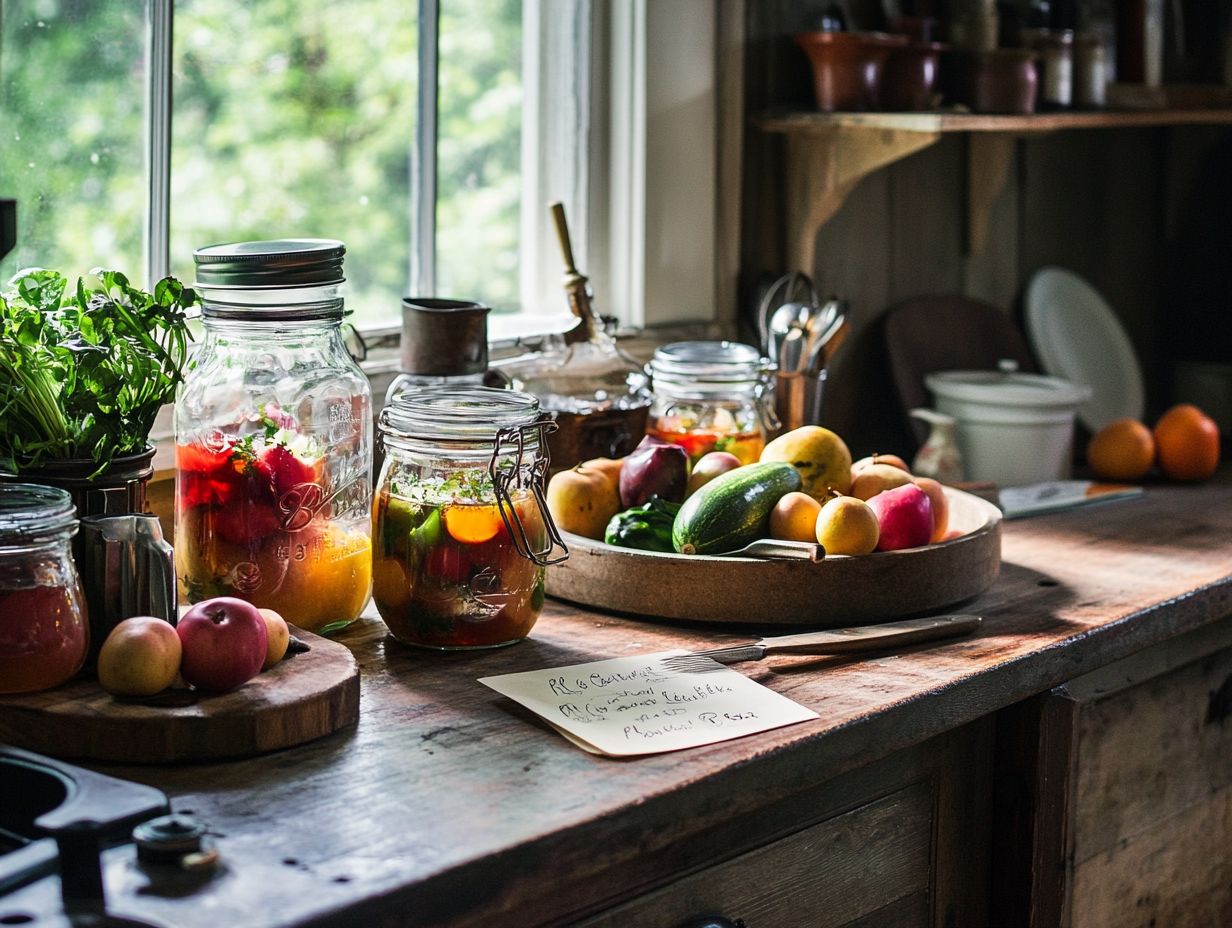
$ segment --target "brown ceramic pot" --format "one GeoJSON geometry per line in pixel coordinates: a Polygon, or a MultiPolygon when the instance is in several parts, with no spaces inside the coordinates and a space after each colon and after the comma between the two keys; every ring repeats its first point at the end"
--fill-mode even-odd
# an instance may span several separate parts
{"type": "Polygon", "coordinates": [[[880,91],[881,108],[890,111],[916,111],[934,108],[940,57],[946,46],[939,43],[917,43],[894,49],[886,61],[881,78],[880,91]]]}
{"type": "Polygon", "coordinates": [[[862,65],[863,55],[863,43],[859,34],[850,32],[826,32],[818,31],[794,35],[794,41],[808,56],[812,68],[815,98],[818,108],[824,112],[859,110],[867,107],[862,65]]]}
{"type": "Polygon", "coordinates": [[[970,56],[966,64],[966,101],[975,112],[994,114],[1030,114],[1035,112],[1038,80],[1035,64],[1037,56],[1035,52],[1024,49],[998,49],[970,56]]]}
{"type": "Polygon", "coordinates": [[[869,32],[860,34],[861,42],[861,71],[864,87],[864,109],[876,110],[879,106],[882,76],[886,63],[892,54],[907,46],[910,40],[907,36],[884,33],[869,32]]]}

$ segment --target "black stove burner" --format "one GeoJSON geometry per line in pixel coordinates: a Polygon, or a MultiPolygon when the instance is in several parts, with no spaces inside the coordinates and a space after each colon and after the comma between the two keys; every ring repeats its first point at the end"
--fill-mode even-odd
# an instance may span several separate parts
{"type": "MultiPolygon", "coordinates": [[[[100,853],[105,847],[127,842],[135,825],[169,811],[166,796],[156,789],[107,776],[0,744],[0,895],[59,870],[65,911],[104,911],[104,900],[100,853]]],[[[121,924],[104,916],[99,924],[121,924]]]]}

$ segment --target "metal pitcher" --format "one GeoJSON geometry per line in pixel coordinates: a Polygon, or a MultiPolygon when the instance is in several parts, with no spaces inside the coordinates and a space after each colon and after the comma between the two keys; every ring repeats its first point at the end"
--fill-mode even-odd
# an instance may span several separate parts
{"type": "Polygon", "coordinates": [[[90,622],[90,661],[94,660],[106,636],[122,620],[136,615],[154,616],[175,624],[177,616],[176,581],[172,546],[165,541],[158,516],[147,513],[88,517],[80,519],[78,565],[90,622]]]}

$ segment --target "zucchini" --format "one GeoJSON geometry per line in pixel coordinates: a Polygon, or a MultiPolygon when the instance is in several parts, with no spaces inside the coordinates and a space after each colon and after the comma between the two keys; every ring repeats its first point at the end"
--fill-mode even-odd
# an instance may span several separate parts
{"type": "Polygon", "coordinates": [[[736,468],[708,482],[686,499],[673,523],[672,538],[674,550],[684,554],[713,554],[734,551],[763,536],[773,507],[785,493],[801,489],[802,481],[799,472],[787,462],[761,462],[736,468]]]}

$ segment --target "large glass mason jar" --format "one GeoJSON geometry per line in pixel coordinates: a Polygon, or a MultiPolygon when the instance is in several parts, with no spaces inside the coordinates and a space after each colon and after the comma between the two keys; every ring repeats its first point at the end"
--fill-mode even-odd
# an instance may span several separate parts
{"type": "Polygon", "coordinates": [[[369,599],[371,582],[370,528],[372,415],[369,382],[346,349],[340,331],[345,309],[340,293],[344,247],[339,241],[307,239],[226,244],[201,249],[194,254],[204,333],[176,400],[176,563],[182,598],[192,602],[220,595],[232,595],[272,609],[300,628],[327,633],[356,620],[369,599]]]}
{"type": "Polygon", "coordinates": [[[403,643],[444,650],[494,647],[513,643],[526,637],[536,622],[544,601],[545,568],[568,555],[547,508],[542,489],[548,468],[546,432],[554,426],[531,394],[491,388],[434,388],[403,394],[381,412],[380,430],[385,456],[374,506],[374,602],[393,636],[403,643]]]}
{"type": "Polygon", "coordinates": [[[738,457],[743,465],[757,462],[768,438],[779,426],[773,399],[773,364],[750,345],[726,341],[690,341],[667,344],[657,349],[646,369],[652,380],[653,401],[646,432],[684,447],[693,463],[711,451],[726,451],[738,457]]]}
{"type": "Polygon", "coordinates": [[[82,593],[69,545],[79,526],[69,492],[38,484],[0,484],[0,693],[30,692],[52,688],[72,678],[81,668],[87,655],[89,632],[82,593]]]}

